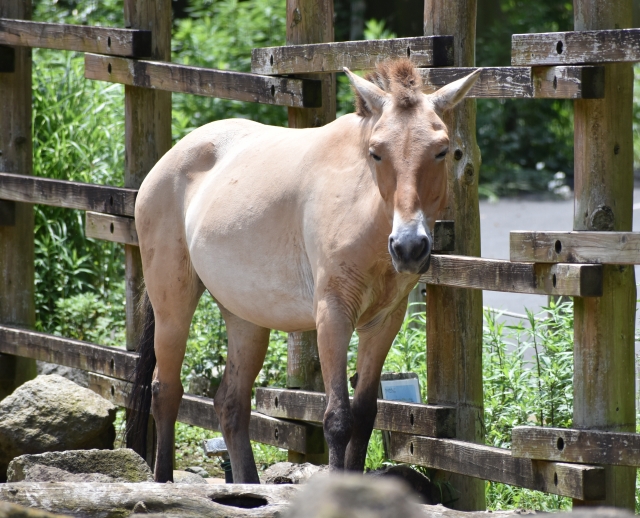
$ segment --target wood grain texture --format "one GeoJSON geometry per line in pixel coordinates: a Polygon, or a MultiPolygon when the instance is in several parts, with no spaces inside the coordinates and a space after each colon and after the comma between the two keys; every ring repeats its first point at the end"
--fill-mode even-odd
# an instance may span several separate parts
{"type": "Polygon", "coordinates": [[[74,209],[85,210],[120,216],[127,216],[132,217],[134,213],[134,207],[137,190],[73,182],[1,172],[0,177],[0,199],[74,209]]]}
{"type": "Polygon", "coordinates": [[[252,73],[274,75],[310,73],[325,73],[342,72],[344,67],[354,70],[367,70],[375,68],[377,63],[386,59],[408,57],[417,67],[448,66],[453,65],[453,36],[430,36],[426,37],[401,38],[382,40],[370,40],[283,46],[279,47],[259,48],[252,50],[252,73]]]}
{"type": "Polygon", "coordinates": [[[147,31],[102,27],[35,22],[20,20],[0,18],[0,44],[5,45],[39,48],[44,48],[122,56],[139,57],[148,57],[151,53],[151,32],[147,31]]]}
{"type": "MultiPolygon", "coordinates": [[[[483,67],[479,77],[467,96],[473,98],[563,98],[567,99],[586,98],[601,98],[604,94],[604,67],[574,67],[560,66],[558,67],[483,67]]],[[[431,93],[449,83],[466,76],[478,68],[470,67],[448,68],[436,68],[420,69],[426,93],[431,93]]]]}
{"type": "Polygon", "coordinates": [[[557,263],[590,263],[613,264],[640,264],[640,233],[628,232],[599,232],[581,231],[567,232],[511,231],[510,236],[510,261],[557,263]]]}
{"type": "MultiPolygon", "coordinates": [[[[25,203],[16,203],[13,208],[13,225],[0,226],[0,323],[33,328],[35,321],[34,288],[34,215],[32,206],[25,203]]],[[[13,51],[13,72],[0,74],[0,170],[27,176],[32,175],[32,66],[31,49],[16,47],[13,51]]],[[[18,357],[0,356],[0,399],[13,392],[19,385],[36,376],[35,362],[18,357]]],[[[27,19],[31,18],[31,1],[0,0],[0,17],[27,19]]]]}
{"type": "MultiPolygon", "coordinates": [[[[456,436],[465,441],[484,443],[483,416],[482,359],[482,292],[478,290],[461,290],[442,285],[427,285],[426,306],[427,348],[427,403],[457,407],[456,436]]],[[[450,137],[450,150],[446,162],[448,180],[447,195],[448,203],[441,218],[456,221],[456,240],[454,253],[467,256],[480,256],[480,220],[478,198],[478,180],[480,172],[480,153],[476,138],[476,104],[474,100],[465,100],[443,117],[450,137]]],[[[454,67],[475,67],[476,0],[425,0],[424,5],[424,35],[454,35],[454,67]]],[[[461,496],[453,505],[457,510],[486,510],[484,482],[476,479],[439,471],[434,477],[436,481],[452,483],[461,496]]]]}
{"type": "Polygon", "coordinates": [[[432,254],[430,268],[419,280],[430,285],[435,285],[519,293],[597,297],[603,293],[603,269],[602,265],[584,264],[537,264],[454,255],[444,255],[432,254]]]}
{"type": "MultiPolygon", "coordinates": [[[[599,298],[575,298],[574,304],[574,394],[573,427],[580,429],[635,432],[635,360],[634,347],[636,296],[634,267],[621,265],[604,265],[603,270],[603,296],[599,298]]],[[[633,69],[631,64],[605,65],[605,98],[597,100],[577,100],[574,104],[574,231],[632,231],[633,184],[633,138],[632,125],[633,101],[633,69]]],[[[628,0],[574,0],[574,27],[576,31],[624,29],[632,23],[632,2],[628,0]]],[[[635,468],[608,466],[606,470],[606,499],[598,504],[635,509],[635,468]]]]}
{"type": "Polygon", "coordinates": [[[585,500],[597,500],[604,497],[604,485],[605,471],[602,467],[549,462],[514,457],[509,450],[450,439],[438,439],[412,435],[391,433],[390,458],[397,461],[415,464],[483,479],[585,500]]]}
{"type": "Polygon", "coordinates": [[[618,433],[589,430],[521,426],[512,428],[512,453],[516,457],[575,463],[602,464],[630,466],[640,467],[640,435],[636,433],[618,433]]]}
{"type": "MultiPolygon", "coordinates": [[[[618,30],[584,30],[573,32],[565,32],[530,34],[513,34],[512,39],[512,56],[511,63],[515,66],[550,65],[560,65],[627,62],[640,62],[640,29],[620,29],[618,30]]],[[[601,1],[602,6],[612,2],[601,1]]],[[[631,23],[630,19],[624,21],[625,25],[631,23]]]]}
{"type": "Polygon", "coordinates": [[[319,81],[288,78],[277,78],[267,76],[166,63],[110,57],[93,54],[85,54],[85,78],[99,80],[170,92],[179,92],[212,97],[259,103],[303,108],[321,106],[321,87],[319,81]]]}
{"type": "MultiPolygon", "coordinates": [[[[374,429],[404,432],[436,437],[455,437],[455,409],[451,407],[403,403],[378,399],[378,412],[374,426],[374,429]]],[[[319,423],[323,421],[326,404],[326,396],[322,393],[308,391],[271,388],[256,388],[256,411],[274,417],[319,423]]]]}
{"type": "Polygon", "coordinates": [[[137,233],[136,231],[134,218],[131,218],[102,214],[94,212],[86,212],[85,217],[85,233],[86,237],[127,244],[128,245],[139,246],[137,233]]]}

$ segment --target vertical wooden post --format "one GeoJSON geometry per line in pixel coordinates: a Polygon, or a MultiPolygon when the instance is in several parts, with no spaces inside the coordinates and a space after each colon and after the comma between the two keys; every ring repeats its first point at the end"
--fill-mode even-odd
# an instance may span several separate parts
{"type": "MultiPolygon", "coordinates": [[[[31,328],[35,322],[34,289],[34,208],[30,204],[1,201],[6,217],[0,224],[0,322],[10,325],[31,328]]],[[[32,65],[31,48],[15,47],[15,71],[0,74],[0,171],[28,175],[32,175],[32,65]]],[[[35,360],[8,355],[0,354],[0,400],[11,393],[15,388],[36,376],[35,360]]],[[[31,1],[0,0],[0,18],[31,19],[31,1]]]]}
{"type": "MultiPolygon", "coordinates": [[[[286,9],[286,44],[290,45],[329,42],[334,40],[333,9],[333,0],[287,0],[286,9]]],[[[287,387],[308,390],[324,391],[317,347],[317,331],[308,332],[290,333],[288,339],[287,387]]],[[[300,77],[322,79],[322,108],[306,109],[288,108],[289,127],[294,128],[318,127],[335,120],[336,110],[335,74],[318,75],[308,74],[300,77]]],[[[289,461],[296,462],[328,463],[327,455],[304,455],[289,451],[289,461]]]]}
{"type": "MultiPolygon", "coordinates": [[[[470,442],[483,443],[482,333],[482,292],[478,290],[460,289],[427,285],[427,396],[429,404],[445,404],[457,407],[457,438],[470,442]]],[[[449,131],[451,152],[448,156],[448,204],[443,218],[455,220],[456,228],[455,254],[480,256],[480,226],[478,196],[478,185],[480,154],[476,139],[476,105],[474,100],[465,100],[444,118],[449,131]]],[[[454,35],[454,64],[459,67],[475,66],[475,42],[476,0],[425,0],[424,15],[424,35],[454,35]]],[[[462,510],[486,509],[483,480],[440,472],[437,477],[449,481],[455,491],[447,505],[462,510]]]]}
{"type": "MultiPolygon", "coordinates": [[[[603,296],[599,298],[575,298],[574,403],[573,426],[577,428],[629,432],[635,431],[635,414],[634,339],[636,286],[633,266],[604,266],[603,296]]],[[[581,100],[574,103],[575,189],[574,230],[632,231],[633,179],[632,103],[633,81],[632,64],[605,65],[605,99],[581,100]]],[[[628,28],[632,19],[632,0],[574,0],[574,31],[628,28]]],[[[635,468],[607,466],[606,471],[606,500],[597,504],[635,509],[635,468]]],[[[574,501],[575,506],[585,502],[574,501]]]]}
{"type": "MultiPolygon", "coordinates": [[[[167,92],[130,86],[125,86],[125,187],[138,188],[152,167],[171,148],[171,93],[167,92]]],[[[124,0],[126,28],[150,30],[152,34],[152,52],[151,59],[166,61],[171,60],[171,0],[124,0]]],[[[125,245],[126,313],[126,338],[128,350],[135,350],[142,330],[143,314],[138,310],[143,280],[140,255],[137,247],[125,245]]],[[[147,452],[139,452],[152,465],[155,452],[155,441],[147,441],[147,452]]],[[[129,437],[127,443],[132,444],[129,437]]],[[[151,418],[150,425],[154,425],[151,418]]]]}

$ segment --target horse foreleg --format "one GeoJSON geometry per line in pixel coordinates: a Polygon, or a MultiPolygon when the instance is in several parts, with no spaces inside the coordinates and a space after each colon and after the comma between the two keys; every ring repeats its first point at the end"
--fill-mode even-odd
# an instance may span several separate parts
{"type": "Polygon", "coordinates": [[[361,472],[364,468],[368,446],[377,412],[377,400],[381,371],[388,352],[405,316],[406,304],[402,305],[380,325],[370,329],[359,331],[359,341],[357,361],[357,382],[351,409],[354,417],[354,428],[346,451],[346,469],[361,472]]]}
{"type": "Polygon", "coordinates": [[[327,397],[327,405],[323,421],[323,427],[329,450],[329,465],[331,470],[339,470],[344,469],[346,448],[351,436],[353,424],[353,418],[349,403],[346,369],[347,363],[347,351],[351,335],[353,331],[353,324],[343,315],[319,303],[317,320],[318,342],[319,354],[327,397]]]}
{"type": "Polygon", "coordinates": [[[249,423],[251,411],[251,396],[253,384],[263,364],[269,340],[270,330],[253,324],[241,319],[220,306],[226,324],[228,340],[228,350],[226,366],[223,378],[214,398],[214,407],[219,419],[223,435],[229,452],[233,475],[234,483],[260,483],[249,438],[249,423]]]}

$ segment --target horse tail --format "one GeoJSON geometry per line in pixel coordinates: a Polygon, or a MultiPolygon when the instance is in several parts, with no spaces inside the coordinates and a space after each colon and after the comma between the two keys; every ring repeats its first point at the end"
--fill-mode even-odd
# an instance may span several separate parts
{"type": "Polygon", "coordinates": [[[151,384],[156,363],[156,359],[154,347],[155,325],[155,318],[153,308],[145,289],[141,303],[140,308],[144,316],[143,328],[137,350],[139,357],[131,380],[133,384],[130,399],[130,410],[127,420],[126,435],[127,445],[143,457],[147,459],[147,445],[148,427],[151,405],[151,384]]]}

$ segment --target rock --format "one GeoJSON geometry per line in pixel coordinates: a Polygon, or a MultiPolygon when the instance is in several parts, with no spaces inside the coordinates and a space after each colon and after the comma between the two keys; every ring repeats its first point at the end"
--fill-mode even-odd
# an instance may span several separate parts
{"type": "Polygon", "coordinates": [[[328,471],[328,466],[317,466],[309,463],[299,464],[288,462],[281,462],[272,465],[264,471],[262,478],[262,482],[266,484],[300,484],[305,483],[315,474],[328,471]]]}
{"type": "Polygon", "coordinates": [[[32,508],[6,502],[0,502],[0,518],[63,518],[63,516],[32,508]]]}
{"type": "Polygon", "coordinates": [[[83,370],[42,361],[37,361],[37,373],[40,375],[48,375],[57,374],[77,384],[82,387],[88,388],[89,384],[89,376],[88,372],[83,370]]]}
{"type": "Polygon", "coordinates": [[[331,473],[330,477],[326,475],[315,477],[294,499],[282,518],[311,518],[338,517],[361,518],[421,518],[425,516],[423,507],[418,503],[417,499],[406,484],[396,479],[373,478],[354,475],[331,473]]]}
{"type": "Polygon", "coordinates": [[[100,396],[58,375],[41,375],[17,388],[12,394],[0,401],[0,482],[6,480],[6,470],[10,461],[15,457],[25,454],[36,454],[45,452],[95,448],[112,449],[115,436],[114,422],[116,413],[116,407],[100,396]]]}
{"type": "Polygon", "coordinates": [[[394,478],[402,480],[410,486],[420,497],[421,503],[426,504],[433,505],[441,503],[441,488],[431,482],[429,478],[416,470],[406,465],[400,464],[401,465],[390,466],[367,473],[367,477],[384,478],[394,478]]]}
{"type": "Polygon", "coordinates": [[[203,468],[199,466],[192,466],[185,468],[185,471],[188,472],[198,475],[203,478],[209,478],[209,473],[203,468]]]}
{"type": "Polygon", "coordinates": [[[197,474],[191,472],[178,470],[173,470],[173,482],[177,484],[179,483],[190,484],[207,484],[207,482],[201,475],[197,474]]]}
{"type": "Polygon", "coordinates": [[[127,482],[153,482],[152,472],[142,457],[130,449],[106,450],[93,449],[59,452],[51,452],[35,455],[23,455],[16,458],[10,463],[7,473],[9,482],[100,482],[104,483],[127,482]]]}

